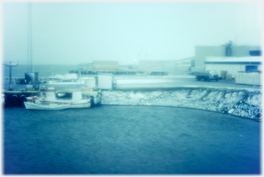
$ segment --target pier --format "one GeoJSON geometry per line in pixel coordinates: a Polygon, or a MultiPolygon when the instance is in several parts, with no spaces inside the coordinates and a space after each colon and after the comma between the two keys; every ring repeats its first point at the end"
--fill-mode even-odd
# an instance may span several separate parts
{"type": "Polygon", "coordinates": [[[82,75],[95,75],[103,73],[117,75],[140,75],[144,74],[153,75],[168,75],[168,72],[156,71],[140,71],[132,70],[134,71],[120,70],[70,70],[69,73],[74,73],[78,74],[80,73],[82,75]]]}
{"type": "Polygon", "coordinates": [[[23,102],[26,101],[26,97],[36,96],[38,93],[38,91],[4,91],[3,94],[4,94],[4,98],[1,99],[4,99],[4,106],[7,107],[24,107],[24,106],[23,102]]]}

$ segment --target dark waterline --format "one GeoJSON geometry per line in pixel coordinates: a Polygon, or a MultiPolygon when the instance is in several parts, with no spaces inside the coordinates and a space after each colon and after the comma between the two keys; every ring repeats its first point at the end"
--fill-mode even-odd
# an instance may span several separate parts
{"type": "Polygon", "coordinates": [[[260,122],[213,112],[180,108],[150,106],[102,106],[89,109],[72,109],[57,111],[36,111],[19,108],[5,108],[3,114],[4,122],[4,159],[4,174],[260,174],[260,122]]]}

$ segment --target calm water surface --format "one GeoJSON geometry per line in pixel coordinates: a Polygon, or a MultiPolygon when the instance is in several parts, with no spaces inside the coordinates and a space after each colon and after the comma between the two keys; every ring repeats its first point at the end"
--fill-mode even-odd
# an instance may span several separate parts
{"type": "Polygon", "coordinates": [[[56,111],[41,111],[27,110],[23,108],[5,108],[3,114],[4,132],[3,137],[4,153],[3,164],[4,174],[260,174],[260,123],[252,120],[211,112],[181,108],[148,106],[102,106],[89,109],[72,109],[56,111]]]}

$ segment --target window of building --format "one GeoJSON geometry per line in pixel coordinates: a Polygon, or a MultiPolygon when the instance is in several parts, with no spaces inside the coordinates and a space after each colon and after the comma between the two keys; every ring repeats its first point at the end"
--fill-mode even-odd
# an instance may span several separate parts
{"type": "Polygon", "coordinates": [[[253,50],[249,51],[250,56],[261,56],[261,51],[259,50],[253,50]]]}
{"type": "Polygon", "coordinates": [[[257,71],[258,69],[258,67],[256,66],[246,66],[246,71],[257,71]]]}

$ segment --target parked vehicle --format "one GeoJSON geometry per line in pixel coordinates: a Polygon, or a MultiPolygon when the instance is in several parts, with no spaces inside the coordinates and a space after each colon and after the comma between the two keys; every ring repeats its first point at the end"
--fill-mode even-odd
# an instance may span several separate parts
{"type": "Polygon", "coordinates": [[[62,80],[63,76],[59,74],[54,75],[56,76],[51,76],[49,77],[50,79],[59,81],[62,80]]]}
{"type": "Polygon", "coordinates": [[[203,79],[203,80],[207,81],[214,80],[218,81],[219,77],[216,71],[214,70],[208,70],[204,72],[197,72],[196,75],[196,79],[199,81],[203,79]]]}
{"type": "Polygon", "coordinates": [[[78,75],[75,73],[71,73],[69,74],[65,74],[63,78],[62,77],[62,81],[69,81],[74,82],[78,79],[78,75]]]}
{"type": "Polygon", "coordinates": [[[52,81],[67,82],[74,82],[78,79],[78,75],[75,73],[71,73],[69,74],[65,74],[64,76],[59,74],[58,74],[54,76],[50,76],[49,79],[54,80],[52,81]]]}

